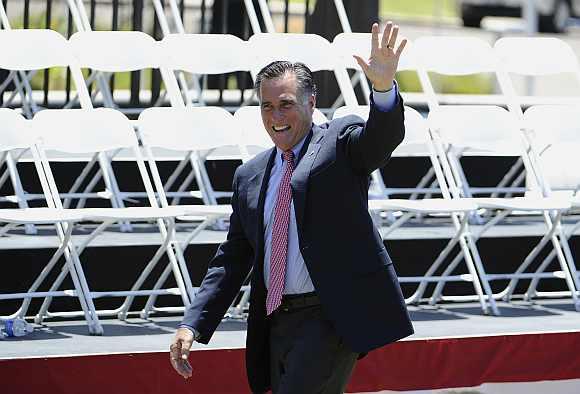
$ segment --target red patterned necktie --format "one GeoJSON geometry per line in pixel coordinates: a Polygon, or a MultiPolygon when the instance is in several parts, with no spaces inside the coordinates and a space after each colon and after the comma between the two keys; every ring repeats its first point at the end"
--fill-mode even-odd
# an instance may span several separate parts
{"type": "Polygon", "coordinates": [[[290,150],[283,153],[283,159],[287,164],[282,178],[280,182],[276,203],[274,215],[274,220],[272,232],[272,244],[270,260],[270,268],[269,285],[266,303],[267,315],[269,315],[280,306],[284,289],[286,269],[288,242],[288,235],[290,211],[291,193],[290,182],[294,168],[294,153],[290,150]]]}

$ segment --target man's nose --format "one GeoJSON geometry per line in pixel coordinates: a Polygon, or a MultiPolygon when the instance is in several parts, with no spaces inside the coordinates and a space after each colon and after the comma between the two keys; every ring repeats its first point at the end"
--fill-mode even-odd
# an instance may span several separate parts
{"type": "Polygon", "coordinates": [[[283,119],[283,115],[281,110],[275,109],[273,112],[273,118],[275,121],[279,121],[279,120],[283,119]]]}

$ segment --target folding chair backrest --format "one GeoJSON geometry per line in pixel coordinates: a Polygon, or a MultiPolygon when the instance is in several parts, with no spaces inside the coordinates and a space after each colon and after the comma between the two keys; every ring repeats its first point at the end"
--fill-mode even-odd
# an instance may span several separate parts
{"type": "Polygon", "coordinates": [[[220,74],[238,71],[249,71],[250,67],[246,45],[246,42],[235,36],[227,34],[169,34],[160,43],[160,49],[165,67],[175,70],[181,70],[196,74],[220,74]]]}
{"type": "Polygon", "coordinates": [[[151,147],[163,148],[181,151],[188,151],[207,150],[232,145],[237,146],[239,142],[239,131],[232,115],[222,107],[200,107],[178,108],[159,107],[145,109],[138,118],[138,125],[143,143],[151,147]]]}
{"type": "Polygon", "coordinates": [[[37,138],[30,127],[30,122],[13,109],[0,108],[0,152],[16,149],[25,149],[30,147],[35,144],[37,138]]]}
{"type": "MultiPolygon", "coordinates": [[[[337,59],[338,65],[343,68],[360,70],[360,67],[352,55],[357,55],[366,60],[371,52],[371,33],[339,33],[333,40],[331,45],[337,59]]],[[[397,71],[416,70],[416,64],[413,58],[412,42],[408,41],[399,60],[397,71]]],[[[379,40],[383,37],[380,35],[379,40]]]]}
{"type": "Polygon", "coordinates": [[[81,67],[108,72],[122,72],[159,67],[161,58],[156,41],[150,36],[140,31],[86,31],[73,34],[69,40],[72,49],[81,67]]]}
{"type": "Polygon", "coordinates": [[[465,75],[481,73],[494,73],[497,69],[497,60],[494,51],[488,43],[480,39],[473,37],[435,36],[429,36],[425,37],[421,37],[414,41],[412,51],[412,57],[416,64],[426,71],[447,75],[465,75]]]}
{"type": "Polygon", "coordinates": [[[263,67],[275,60],[286,60],[294,62],[301,62],[307,65],[313,72],[323,70],[333,70],[337,63],[336,58],[329,42],[324,38],[318,35],[314,34],[274,33],[262,33],[255,34],[248,39],[249,54],[252,58],[253,65],[253,69],[256,73],[263,67]]]}
{"type": "Polygon", "coordinates": [[[41,138],[43,149],[71,153],[86,153],[101,152],[121,148],[136,148],[138,144],[133,128],[127,118],[121,112],[107,108],[100,108],[96,109],[78,109],[44,110],[35,115],[32,122],[34,132],[41,138]]]}
{"type": "Polygon", "coordinates": [[[460,106],[450,105],[437,107],[429,113],[428,120],[431,131],[440,138],[443,143],[448,144],[461,150],[463,155],[488,156],[521,156],[523,152],[523,142],[517,117],[503,108],[496,106],[460,106]]]}
{"type": "Polygon", "coordinates": [[[13,29],[11,30],[0,30],[0,42],[2,42],[2,54],[0,57],[0,68],[12,70],[32,70],[45,69],[53,67],[64,67],[68,66],[74,62],[74,57],[66,39],[59,33],[55,31],[46,29],[13,29]]]}
{"type": "Polygon", "coordinates": [[[498,58],[501,71],[500,84],[503,90],[509,93],[510,99],[510,109],[516,109],[521,115],[522,109],[530,104],[579,103],[580,75],[580,69],[577,57],[569,45],[560,39],[543,37],[506,37],[500,39],[495,43],[494,48],[498,58]]]}
{"type": "Polygon", "coordinates": [[[578,59],[570,46],[562,40],[556,38],[536,37],[504,37],[496,41],[493,48],[499,60],[503,70],[510,73],[533,76],[537,76],[578,71],[578,59]]]}
{"type": "Polygon", "coordinates": [[[537,170],[548,193],[576,193],[580,186],[580,154],[580,123],[578,122],[579,106],[571,106],[543,105],[541,106],[533,106],[526,110],[523,117],[524,125],[538,159],[533,163],[539,166],[537,170]]]}

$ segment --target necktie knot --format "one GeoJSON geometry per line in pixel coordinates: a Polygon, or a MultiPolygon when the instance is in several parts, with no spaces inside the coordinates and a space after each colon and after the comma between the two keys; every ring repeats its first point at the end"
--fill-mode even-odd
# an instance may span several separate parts
{"type": "Polygon", "coordinates": [[[293,162],[294,156],[294,154],[292,150],[287,150],[289,151],[285,151],[282,153],[283,159],[286,162],[293,162]]]}

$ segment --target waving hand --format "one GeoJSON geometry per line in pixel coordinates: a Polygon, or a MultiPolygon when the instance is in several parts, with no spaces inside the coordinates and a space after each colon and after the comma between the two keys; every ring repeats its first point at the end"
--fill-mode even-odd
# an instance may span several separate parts
{"type": "Polygon", "coordinates": [[[396,49],[395,46],[399,29],[399,25],[394,25],[390,20],[386,25],[382,37],[379,43],[379,27],[377,23],[372,24],[371,36],[372,44],[370,58],[366,61],[357,55],[353,55],[367,77],[371,82],[375,90],[380,91],[385,91],[391,89],[392,87],[400,56],[407,42],[406,38],[401,41],[396,49]]]}

